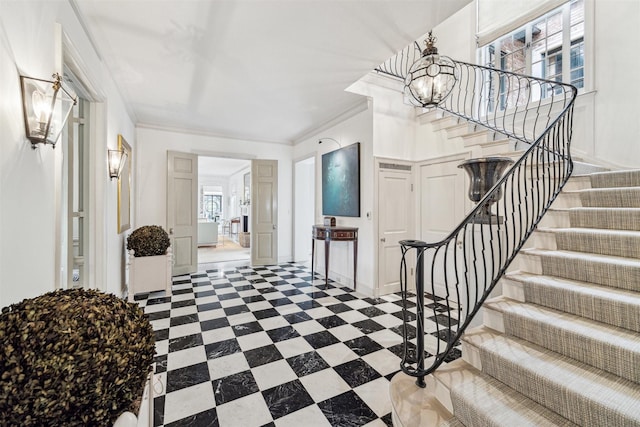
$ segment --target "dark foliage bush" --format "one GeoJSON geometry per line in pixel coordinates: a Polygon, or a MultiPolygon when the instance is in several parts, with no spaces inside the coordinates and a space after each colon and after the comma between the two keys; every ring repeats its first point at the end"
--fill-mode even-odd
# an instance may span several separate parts
{"type": "Polygon", "coordinates": [[[155,340],[149,320],[139,307],[111,295],[92,290],[70,289],[52,292],[6,307],[0,315],[0,426],[92,426],[111,425],[122,412],[130,409],[135,412],[153,361],[155,340]]]}
{"type": "Polygon", "coordinates": [[[167,249],[170,245],[170,240],[168,234],[162,227],[155,225],[149,225],[138,228],[131,233],[127,239],[127,250],[134,250],[134,256],[139,257],[162,255],[166,253],[167,249]]]}

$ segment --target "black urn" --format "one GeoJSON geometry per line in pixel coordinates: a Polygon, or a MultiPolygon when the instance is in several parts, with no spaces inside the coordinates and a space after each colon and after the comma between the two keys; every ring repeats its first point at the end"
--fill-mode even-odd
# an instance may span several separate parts
{"type": "MultiPolygon", "coordinates": [[[[512,159],[505,157],[486,157],[470,159],[457,166],[466,170],[470,180],[470,184],[468,194],[469,199],[477,204],[497,182],[509,166],[514,163],[512,159]]],[[[475,216],[474,222],[484,224],[496,223],[496,221],[502,221],[499,217],[491,214],[491,205],[498,201],[502,196],[502,189],[498,189],[490,199],[483,205],[479,214],[475,216]]]]}

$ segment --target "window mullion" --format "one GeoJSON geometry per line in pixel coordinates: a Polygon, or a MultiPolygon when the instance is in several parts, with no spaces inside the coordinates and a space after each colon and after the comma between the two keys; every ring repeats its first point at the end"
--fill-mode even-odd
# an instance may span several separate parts
{"type": "Polygon", "coordinates": [[[533,23],[528,23],[525,29],[525,70],[524,74],[531,75],[533,74],[532,69],[532,43],[533,39],[532,34],[533,23]]]}
{"type": "Polygon", "coordinates": [[[562,55],[563,59],[562,66],[562,82],[571,83],[571,21],[570,2],[567,2],[562,9],[563,32],[562,47],[562,55]]]}

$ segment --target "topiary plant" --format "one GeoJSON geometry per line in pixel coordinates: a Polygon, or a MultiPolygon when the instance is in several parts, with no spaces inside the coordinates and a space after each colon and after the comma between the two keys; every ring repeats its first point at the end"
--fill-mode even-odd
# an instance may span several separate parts
{"type": "Polygon", "coordinates": [[[152,364],[155,351],[154,334],[148,318],[139,307],[111,295],[92,290],[69,289],[52,292],[6,307],[0,315],[0,419],[0,425],[41,426],[111,425],[121,413],[128,410],[136,412],[152,364]]]}
{"type": "Polygon", "coordinates": [[[155,225],[148,225],[137,228],[127,237],[127,250],[134,250],[134,257],[144,257],[149,256],[164,255],[170,245],[170,240],[168,234],[162,227],[155,225]]]}

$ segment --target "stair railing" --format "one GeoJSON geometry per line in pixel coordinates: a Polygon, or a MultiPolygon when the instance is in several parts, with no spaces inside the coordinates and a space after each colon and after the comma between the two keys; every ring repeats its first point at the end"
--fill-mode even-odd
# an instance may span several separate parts
{"type": "Polygon", "coordinates": [[[401,241],[402,257],[400,272],[403,301],[403,331],[404,351],[400,368],[409,375],[417,377],[417,385],[425,387],[424,377],[434,371],[442,364],[459,356],[459,340],[466,329],[471,325],[483,304],[567,181],[573,168],[570,152],[573,112],[577,89],[571,85],[462,62],[454,61],[458,72],[458,79],[452,92],[437,108],[472,123],[475,128],[487,129],[515,141],[515,150],[521,142],[524,152],[451,233],[442,241],[431,243],[415,240],[401,241]],[[416,269],[415,294],[408,289],[407,263],[415,257],[416,269]],[[414,304],[410,299],[415,297],[416,315],[408,311],[414,304]],[[434,302],[425,306],[425,295],[434,302]]]}

